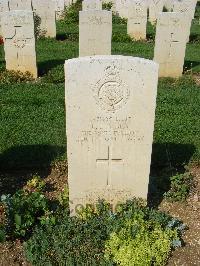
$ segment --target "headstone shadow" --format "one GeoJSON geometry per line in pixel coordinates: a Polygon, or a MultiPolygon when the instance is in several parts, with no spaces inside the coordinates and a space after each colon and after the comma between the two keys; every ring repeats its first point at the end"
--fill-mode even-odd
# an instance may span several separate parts
{"type": "Polygon", "coordinates": [[[75,41],[77,42],[79,38],[79,34],[76,32],[74,33],[58,33],[56,37],[56,40],[61,41],[72,41],[76,42],[75,41]]]}
{"type": "Polygon", "coordinates": [[[196,61],[188,61],[190,60],[184,62],[184,68],[185,70],[189,70],[195,67],[200,65],[200,62],[196,61]]]}
{"type": "Polygon", "coordinates": [[[50,174],[52,162],[57,158],[65,153],[65,148],[54,145],[23,145],[17,146],[11,148],[0,154],[0,195],[4,194],[13,193],[24,186],[28,180],[32,178],[33,175],[38,175],[42,178],[46,177],[50,174]]]}
{"type": "Polygon", "coordinates": [[[43,75],[47,74],[48,71],[58,66],[58,65],[62,65],[64,66],[65,59],[64,61],[64,59],[60,59],[56,60],[52,59],[53,60],[41,61],[43,62],[38,62],[38,70],[39,76],[43,76],[43,75]]]}
{"type": "Polygon", "coordinates": [[[149,183],[148,201],[148,205],[152,207],[157,207],[163,199],[164,193],[170,189],[170,177],[178,173],[185,173],[185,167],[189,162],[195,151],[194,145],[190,144],[186,144],[164,143],[153,143],[152,158],[151,169],[149,183]]]}
{"type": "Polygon", "coordinates": [[[189,37],[189,42],[191,42],[200,41],[200,37],[198,33],[191,33],[189,37]]]}

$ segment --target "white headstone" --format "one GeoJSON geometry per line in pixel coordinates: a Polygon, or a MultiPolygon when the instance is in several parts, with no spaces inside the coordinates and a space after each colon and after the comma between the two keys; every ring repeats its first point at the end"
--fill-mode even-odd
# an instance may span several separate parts
{"type": "Polygon", "coordinates": [[[32,0],[9,0],[9,9],[12,10],[28,10],[32,11],[32,0]]]}
{"type": "Polygon", "coordinates": [[[65,64],[66,92],[66,112],[68,164],[68,177],[70,206],[72,213],[79,204],[94,203],[99,199],[104,199],[115,205],[119,202],[136,197],[147,198],[152,147],[156,101],[158,73],[158,65],[152,61],[139,58],[120,56],[95,56],[68,60],[65,64]]]}
{"type": "Polygon", "coordinates": [[[32,74],[35,79],[37,75],[36,54],[35,47],[34,24],[33,13],[32,11],[20,10],[22,11],[12,11],[3,13],[2,22],[2,27],[4,39],[4,45],[6,65],[6,69],[11,70],[20,71],[24,73],[28,71],[32,74]]]}
{"type": "Polygon", "coordinates": [[[82,3],[82,9],[83,11],[94,10],[102,10],[102,4],[101,0],[84,0],[82,3]]]}
{"type": "Polygon", "coordinates": [[[124,18],[128,18],[128,11],[129,1],[131,0],[116,0],[115,6],[116,12],[120,17],[124,18]]]}
{"type": "Polygon", "coordinates": [[[32,0],[33,2],[33,10],[36,15],[37,16],[41,19],[40,30],[42,35],[46,37],[56,37],[56,16],[55,11],[56,13],[55,1],[53,0],[32,0]]]}
{"type": "MultiPolygon", "coordinates": [[[[194,17],[197,1],[198,0],[174,0],[173,3],[173,12],[180,12],[185,14],[185,16],[189,17],[190,21],[190,23],[188,25],[188,30],[190,34],[191,23],[192,25],[192,20],[194,17]]],[[[189,33],[187,40],[188,43],[189,41],[189,33]]]]}
{"type": "Polygon", "coordinates": [[[149,21],[153,24],[155,24],[157,20],[158,14],[163,11],[164,5],[164,0],[149,0],[149,21]]]}
{"type": "Polygon", "coordinates": [[[98,55],[110,55],[111,53],[111,49],[112,27],[112,13],[111,11],[101,10],[91,10],[87,11],[80,11],[79,14],[79,56],[98,55]]]}
{"type": "Polygon", "coordinates": [[[132,38],[136,40],[142,40],[146,39],[146,35],[147,17],[147,5],[145,1],[140,1],[132,1],[129,6],[128,18],[127,25],[127,32],[130,36],[132,38]]]}
{"type": "Polygon", "coordinates": [[[174,0],[173,3],[173,12],[177,12],[186,13],[184,14],[190,16],[191,19],[195,18],[194,17],[197,1],[198,0],[174,0]]]}
{"type": "Polygon", "coordinates": [[[187,17],[183,13],[177,12],[164,12],[159,14],[157,22],[156,35],[154,54],[154,61],[159,63],[159,77],[179,77],[182,75],[184,62],[186,45],[186,41],[188,34],[188,26],[189,21],[187,17]]]}
{"type": "Polygon", "coordinates": [[[2,13],[8,11],[9,11],[8,2],[8,0],[0,0],[0,37],[3,36],[1,24],[2,24],[1,20],[2,16],[2,13]]]}

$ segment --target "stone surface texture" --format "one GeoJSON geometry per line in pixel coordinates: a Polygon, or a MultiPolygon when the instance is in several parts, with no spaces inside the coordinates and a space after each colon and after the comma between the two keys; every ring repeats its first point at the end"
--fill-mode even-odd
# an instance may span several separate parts
{"type": "Polygon", "coordinates": [[[128,16],[127,27],[127,32],[131,38],[135,39],[136,40],[144,40],[146,39],[146,35],[147,17],[147,5],[145,1],[132,1],[129,6],[128,16]]]}
{"type": "Polygon", "coordinates": [[[8,0],[0,0],[0,37],[4,36],[3,35],[2,28],[1,24],[2,24],[1,20],[3,15],[3,12],[9,11],[8,0]]]}
{"type": "Polygon", "coordinates": [[[6,69],[11,70],[20,71],[24,73],[28,71],[32,74],[35,79],[37,77],[36,54],[35,47],[34,24],[33,13],[32,11],[19,10],[13,11],[5,12],[2,18],[2,27],[4,39],[4,45],[6,65],[6,69]]]}
{"type": "Polygon", "coordinates": [[[102,1],[100,0],[84,0],[82,3],[82,9],[83,11],[94,10],[102,10],[102,1]]]}
{"type": "Polygon", "coordinates": [[[188,31],[189,18],[182,13],[178,12],[164,12],[159,14],[157,23],[155,44],[154,53],[154,61],[159,63],[159,77],[180,77],[182,74],[185,55],[186,45],[189,32],[188,31]]]}
{"type": "Polygon", "coordinates": [[[52,38],[56,37],[56,8],[55,1],[53,0],[32,0],[33,2],[33,10],[36,16],[37,16],[41,19],[40,30],[40,34],[46,37],[52,37],[52,38]]]}
{"type": "Polygon", "coordinates": [[[80,11],[79,14],[79,56],[102,55],[110,55],[111,53],[111,49],[112,27],[112,13],[111,11],[101,10],[90,10],[86,11],[80,11]]]}

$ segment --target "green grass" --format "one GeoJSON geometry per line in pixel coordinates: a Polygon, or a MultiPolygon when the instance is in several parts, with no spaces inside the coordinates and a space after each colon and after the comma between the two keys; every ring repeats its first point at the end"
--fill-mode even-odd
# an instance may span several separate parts
{"type": "MultiPolygon", "coordinates": [[[[71,58],[78,57],[78,24],[67,24],[61,21],[57,25],[57,39],[41,39],[37,41],[37,58],[39,74],[41,78],[39,82],[15,84],[0,84],[0,169],[14,169],[38,167],[45,167],[55,160],[66,158],[65,114],[64,99],[64,74],[63,65],[65,60],[71,58]]],[[[154,139],[152,164],[156,166],[167,165],[172,165],[178,167],[192,160],[200,160],[200,112],[199,108],[200,98],[200,90],[199,86],[195,84],[190,75],[185,75],[178,80],[168,79],[160,79],[158,93],[154,139]]],[[[153,59],[155,29],[148,23],[148,42],[132,42],[126,33],[126,24],[113,24],[112,54],[118,54],[135,56],[153,59]]],[[[185,66],[191,73],[200,72],[200,32],[198,24],[198,17],[193,23],[191,33],[191,41],[187,46],[185,62],[185,66]]],[[[3,47],[1,44],[0,49],[0,68],[5,69],[3,47]]]]}
{"type": "Polygon", "coordinates": [[[1,120],[0,127],[1,136],[0,143],[0,163],[1,167],[11,169],[11,168],[15,169],[31,167],[40,167],[48,165],[54,159],[62,155],[65,151],[66,142],[65,137],[65,122],[64,99],[64,85],[62,84],[57,85],[53,84],[13,84],[9,85],[0,85],[0,92],[1,97],[0,104],[1,108],[0,119],[1,120]]]}

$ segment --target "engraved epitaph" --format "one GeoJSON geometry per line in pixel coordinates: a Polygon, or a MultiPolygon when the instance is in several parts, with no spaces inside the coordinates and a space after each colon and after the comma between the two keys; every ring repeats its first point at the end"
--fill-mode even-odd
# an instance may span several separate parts
{"type": "Polygon", "coordinates": [[[104,199],[115,205],[118,201],[124,201],[135,196],[138,197],[147,198],[150,165],[154,123],[158,74],[158,65],[152,61],[138,58],[119,56],[95,56],[93,57],[83,57],[66,61],[65,66],[66,88],[67,140],[70,207],[72,212],[78,204],[94,203],[99,199],[104,199]]]}
{"type": "Polygon", "coordinates": [[[2,19],[2,25],[4,40],[4,48],[5,52],[6,68],[9,70],[18,70],[24,73],[28,71],[32,74],[35,79],[37,75],[36,54],[35,47],[34,24],[33,13],[32,11],[18,10],[16,11],[5,12],[2,19]]]}

